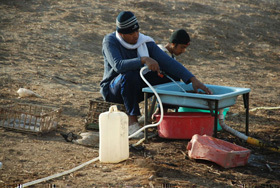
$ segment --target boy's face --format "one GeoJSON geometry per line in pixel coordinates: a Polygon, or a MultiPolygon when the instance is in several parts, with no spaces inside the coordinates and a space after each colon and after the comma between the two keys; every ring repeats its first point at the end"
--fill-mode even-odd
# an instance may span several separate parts
{"type": "Polygon", "coordinates": [[[173,47],[173,51],[174,55],[178,56],[179,55],[185,52],[187,47],[191,44],[190,43],[186,44],[176,44],[172,43],[173,47]]]}
{"type": "Polygon", "coordinates": [[[125,34],[119,33],[121,37],[122,37],[124,41],[130,44],[136,44],[138,40],[139,36],[139,30],[135,31],[133,33],[125,34]]]}

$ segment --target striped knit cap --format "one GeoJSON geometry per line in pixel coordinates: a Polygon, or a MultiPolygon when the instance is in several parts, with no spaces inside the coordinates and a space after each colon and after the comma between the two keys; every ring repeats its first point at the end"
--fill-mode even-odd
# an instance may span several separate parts
{"type": "Polygon", "coordinates": [[[116,21],[117,32],[124,34],[128,34],[133,32],[139,29],[139,27],[137,19],[132,12],[128,11],[123,11],[117,16],[116,21]]]}

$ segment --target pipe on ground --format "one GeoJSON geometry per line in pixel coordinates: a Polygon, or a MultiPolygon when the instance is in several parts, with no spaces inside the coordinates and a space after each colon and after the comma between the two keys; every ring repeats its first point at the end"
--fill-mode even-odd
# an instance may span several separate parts
{"type": "Polygon", "coordinates": [[[219,122],[222,128],[228,132],[244,140],[249,144],[260,147],[265,148],[272,151],[276,152],[280,152],[280,147],[278,146],[276,146],[270,143],[264,142],[255,138],[250,137],[226,125],[224,119],[223,110],[225,109],[221,109],[220,111],[219,109],[219,122]]]}

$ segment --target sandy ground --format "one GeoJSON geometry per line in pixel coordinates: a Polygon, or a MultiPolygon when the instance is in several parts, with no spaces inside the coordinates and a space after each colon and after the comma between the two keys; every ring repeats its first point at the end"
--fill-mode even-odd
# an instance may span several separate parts
{"type": "MultiPolygon", "coordinates": [[[[191,44],[186,53],[176,58],[203,82],[209,84],[251,88],[250,97],[250,109],[258,107],[276,107],[280,105],[280,65],[279,67],[280,51],[279,1],[273,0],[218,1],[218,0],[199,1],[183,0],[112,1],[86,0],[73,1],[27,0],[0,0],[0,104],[5,105],[19,102],[60,107],[63,111],[57,130],[43,135],[36,135],[0,129],[0,160],[3,164],[0,174],[0,187],[12,187],[68,170],[98,156],[98,148],[86,147],[67,142],[61,137],[60,132],[70,132],[79,133],[85,131],[84,124],[90,99],[100,97],[99,86],[103,73],[103,61],[101,46],[104,35],[115,30],[115,18],[120,11],[127,10],[134,12],[140,22],[141,32],[154,38],[157,43],[166,43],[172,31],[179,28],[185,28],[191,36],[191,44]],[[39,94],[43,98],[18,98],[16,91],[21,87],[27,88],[39,94]]],[[[118,164],[104,164],[96,162],[70,174],[38,184],[31,187],[103,187],[267,187],[280,187],[280,154],[250,145],[226,132],[220,131],[217,137],[245,147],[252,150],[248,165],[240,167],[225,169],[211,162],[188,159],[186,147],[189,140],[169,140],[156,137],[144,144],[144,150],[130,150],[130,159],[118,164]]],[[[250,136],[280,145],[280,114],[279,110],[258,110],[250,112],[250,136]]],[[[226,124],[244,133],[245,114],[242,97],[239,97],[235,105],[231,107],[226,118],[226,124]]]]}

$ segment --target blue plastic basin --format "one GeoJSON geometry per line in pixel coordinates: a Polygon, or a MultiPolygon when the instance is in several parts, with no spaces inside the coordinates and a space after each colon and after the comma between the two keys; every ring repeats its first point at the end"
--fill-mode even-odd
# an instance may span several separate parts
{"type": "MultiPolygon", "coordinates": [[[[215,109],[215,101],[218,101],[218,109],[229,107],[235,104],[238,96],[239,95],[245,94],[250,92],[250,88],[244,88],[224,86],[210,85],[206,85],[213,93],[212,95],[193,93],[187,93],[183,92],[181,88],[176,85],[179,84],[185,91],[192,91],[193,89],[192,84],[186,84],[182,82],[175,82],[178,83],[169,82],[171,83],[162,84],[154,86],[154,88],[159,95],[162,103],[186,107],[196,108],[209,110],[210,108],[215,109]]],[[[154,93],[149,87],[146,87],[141,90],[147,93],[154,93]]],[[[201,89],[200,92],[204,92],[201,89]]]]}

